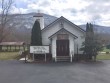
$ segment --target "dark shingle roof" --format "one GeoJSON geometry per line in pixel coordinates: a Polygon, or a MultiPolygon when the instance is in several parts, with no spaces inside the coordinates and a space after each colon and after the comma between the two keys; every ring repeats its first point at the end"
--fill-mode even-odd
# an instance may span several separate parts
{"type": "Polygon", "coordinates": [[[24,42],[1,42],[0,45],[24,45],[24,42]]]}

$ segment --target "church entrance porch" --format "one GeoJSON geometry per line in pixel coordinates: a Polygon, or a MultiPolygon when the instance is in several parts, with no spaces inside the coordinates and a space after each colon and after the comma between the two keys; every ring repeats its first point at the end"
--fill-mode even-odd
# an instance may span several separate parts
{"type": "Polygon", "coordinates": [[[76,36],[67,30],[63,28],[61,29],[49,37],[50,40],[51,50],[53,60],[55,60],[55,62],[60,61],[68,61],[72,62],[72,59],[74,55],[74,40],[78,37],[76,36]]]}
{"type": "Polygon", "coordinates": [[[59,61],[70,61],[70,54],[69,51],[70,53],[69,44],[69,35],[67,34],[59,34],[57,35],[56,46],[56,60],[59,61]]]}
{"type": "Polygon", "coordinates": [[[69,40],[56,40],[56,60],[59,61],[70,61],[70,58],[69,53],[70,55],[69,50],[69,40]]]}

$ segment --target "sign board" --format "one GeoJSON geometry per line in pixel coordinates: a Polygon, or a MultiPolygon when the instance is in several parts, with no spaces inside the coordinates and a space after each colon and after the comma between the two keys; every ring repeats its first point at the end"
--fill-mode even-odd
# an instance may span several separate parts
{"type": "Polygon", "coordinates": [[[30,46],[30,53],[39,54],[49,53],[49,46],[30,46]]]}

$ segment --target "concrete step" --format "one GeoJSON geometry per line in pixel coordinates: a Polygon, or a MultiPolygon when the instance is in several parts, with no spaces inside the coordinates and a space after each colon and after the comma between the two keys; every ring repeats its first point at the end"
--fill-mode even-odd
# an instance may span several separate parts
{"type": "Polygon", "coordinates": [[[68,56],[57,56],[56,59],[58,61],[70,61],[72,59],[68,56]]]}

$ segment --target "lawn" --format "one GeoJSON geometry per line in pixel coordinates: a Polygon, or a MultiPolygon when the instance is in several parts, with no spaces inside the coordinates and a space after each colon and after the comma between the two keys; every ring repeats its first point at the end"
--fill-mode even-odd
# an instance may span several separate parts
{"type": "Polygon", "coordinates": [[[110,54],[103,54],[99,53],[101,54],[97,55],[97,60],[110,60],[110,54]]]}
{"type": "Polygon", "coordinates": [[[10,60],[15,59],[19,59],[19,57],[20,57],[18,52],[0,52],[0,60],[10,60]]]}
{"type": "Polygon", "coordinates": [[[97,56],[97,60],[110,60],[110,49],[108,49],[105,47],[104,47],[102,52],[106,52],[105,53],[101,53],[101,51],[97,56]]]}
{"type": "Polygon", "coordinates": [[[102,52],[110,52],[110,49],[108,49],[105,47],[104,47],[102,52]]]}
{"type": "MultiPolygon", "coordinates": [[[[0,52],[0,60],[11,60],[16,59],[17,61],[20,57],[19,52],[0,52]]],[[[103,53],[105,54],[101,53],[98,55],[97,56],[97,60],[110,60],[110,54],[107,54],[103,53]]]]}

